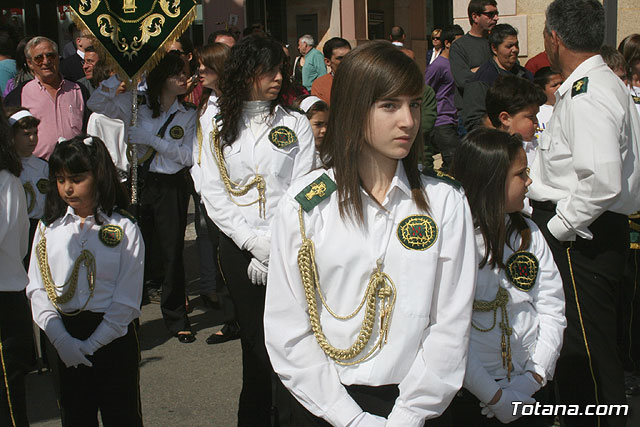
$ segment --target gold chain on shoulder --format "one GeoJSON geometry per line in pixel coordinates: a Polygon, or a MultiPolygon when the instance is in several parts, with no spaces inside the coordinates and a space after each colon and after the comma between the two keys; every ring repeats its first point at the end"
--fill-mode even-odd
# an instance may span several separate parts
{"type": "Polygon", "coordinates": [[[497,310],[501,309],[501,321],[499,324],[502,333],[501,342],[501,352],[503,368],[507,370],[507,377],[510,381],[510,374],[513,369],[512,362],[512,358],[510,340],[513,331],[510,325],[508,315],[507,306],[509,299],[509,295],[506,289],[499,287],[495,299],[491,301],[474,300],[473,305],[473,311],[480,312],[488,312],[493,311],[493,324],[488,328],[484,329],[479,327],[472,322],[472,327],[481,332],[487,332],[493,330],[496,324],[497,318],[497,310]]]}
{"type": "Polygon", "coordinates": [[[41,273],[43,283],[49,299],[57,310],[63,315],[68,316],[73,316],[77,315],[84,310],[93,296],[95,288],[96,265],[94,256],[89,250],[83,250],[76,260],[70,276],[63,285],[59,286],[55,285],[51,275],[46,246],[46,239],[44,232],[41,226],[41,238],[36,247],[39,268],[41,273]],[[60,309],[59,304],[64,304],[72,299],[77,289],[79,270],[83,263],[87,271],[87,279],[89,286],[90,293],[83,307],[73,312],[65,312],[60,309]],[[55,289],[66,289],[58,296],[55,289]]]}
{"type": "Polygon", "coordinates": [[[262,175],[256,174],[250,182],[243,186],[235,183],[231,180],[223,158],[219,132],[215,123],[215,117],[212,121],[213,129],[210,133],[209,136],[213,156],[218,166],[219,171],[226,190],[229,195],[232,202],[239,206],[249,206],[258,203],[260,217],[266,218],[266,181],[262,175]],[[240,197],[246,195],[252,187],[256,187],[258,194],[258,199],[246,204],[241,204],[235,201],[232,197],[240,197]]]}
{"type": "Polygon", "coordinates": [[[197,165],[201,165],[201,159],[203,140],[202,129],[200,124],[200,120],[198,119],[196,123],[196,133],[198,145],[198,150],[197,165]]]}
{"type": "Polygon", "coordinates": [[[307,302],[311,326],[318,343],[326,355],[341,365],[354,365],[365,361],[371,357],[375,351],[387,343],[389,328],[397,293],[395,285],[390,277],[381,270],[382,263],[378,259],[376,268],[371,275],[364,295],[359,305],[350,315],[340,316],[330,309],[320,289],[317,268],[315,261],[315,249],[313,241],[306,237],[302,206],[298,212],[302,242],[298,255],[298,264],[307,302]],[[317,306],[316,289],[323,305],[334,318],[343,320],[353,318],[365,305],[365,312],[361,327],[355,342],[348,349],[339,349],[330,344],[322,329],[317,306]],[[375,345],[363,356],[353,360],[361,354],[370,340],[372,334],[378,300],[379,304],[380,331],[378,339],[375,345]]]}
{"type": "Polygon", "coordinates": [[[35,191],[31,182],[26,182],[23,186],[25,193],[27,197],[28,201],[27,213],[30,214],[33,210],[35,206],[36,200],[36,195],[35,191]]]}

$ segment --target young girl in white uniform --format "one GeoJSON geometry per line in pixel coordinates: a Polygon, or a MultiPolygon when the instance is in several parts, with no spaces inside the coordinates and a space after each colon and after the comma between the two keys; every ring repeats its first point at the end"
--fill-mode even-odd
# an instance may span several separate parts
{"type": "Polygon", "coordinates": [[[138,227],[120,207],[127,204],[128,197],[118,178],[116,169],[103,142],[99,138],[78,136],[70,140],[58,143],[50,159],[50,180],[53,184],[48,192],[44,215],[37,229],[30,261],[27,295],[31,301],[33,319],[46,334],[55,349],[51,364],[60,392],[59,402],[63,426],[98,426],[97,415],[99,409],[104,426],[142,426],[139,390],[139,346],[133,320],[139,318],[144,266],[144,244],[138,227]]]}
{"type": "MultiPolygon", "coordinates": [[[[566,326],[562,281],[544,237],[536,225],[521,213],[527,189],[530,184],[526,157],[520,137],[493,129],[479,129],[467,135],[455,155],[452,173],[463,185],[474,217],[479,264],[467,365],[462,396],[454,400],[451,412],[456,425],[493,425],[515,421],[514,425],[534,426],[547,424],[544,418],[514,415],[512,402],[535,403],[533,395],[552,378],[562,344],[563,332],[566,326]]],[[[522,414],[522,407],[515,413],[522,414]]]]}
{"type": "Polygon", "coordinates": [[[329,124],[319,153],[326,165],[295,181],[281,201],[273,228],[265,316],[265,338],[272,365],[293,398],[292,413],[285,425],[304,426],[423,426],[426,420],[440,416],[463,383],[476,267],[471,214],[462,191],[441,180],[420,175],[417,167],[419,144],[413,144],[419,134],[423,78],[415,62],[388,42],[370,42],[355,49],[345,57],[335,77],[329,124]]]}

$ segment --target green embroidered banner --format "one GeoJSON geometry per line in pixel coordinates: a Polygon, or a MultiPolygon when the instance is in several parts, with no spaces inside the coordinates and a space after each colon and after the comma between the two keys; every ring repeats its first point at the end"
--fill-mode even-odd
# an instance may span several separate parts
{"type": "Polygon", "coordinates": [[[178,38],[194,20],[196,13],[196,0],[70,0],[70,7],[74,14],[74,20],[79,27],[88,30],[99,42],[98,50],[105,55],[107,61],[116,67],[120,75],[135,80],[155,66],[165,53],[163,45],[178,38]]]}

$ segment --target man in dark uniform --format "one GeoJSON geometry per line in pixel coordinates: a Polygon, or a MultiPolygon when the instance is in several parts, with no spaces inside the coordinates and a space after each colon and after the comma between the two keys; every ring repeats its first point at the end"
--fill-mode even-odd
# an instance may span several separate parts
{"type": "MultiPolygon", "coordinates": [[[[564,345],[557,363],[555,380],[559,404],[580,404],[580,411],[588,410],[587,405],[610,404],[626,404],[622,366],[616,350],[616,303],[629,245],[627,216],[639,209],[638,191],[640,186],[638,147],[640,140],[640,120],[627,89],[622,82],[606,65],[598,53],[604,38],[604,12],[602,4],[596,0],[555,0],[547,8],[544,35],[545,49],[553,69],[561,73],[565,82],[557,89],[554,113],[542,137],[531,172],[533,183],[528,191],[534,208],[533,218],[543,231],[562,276],[566,299],[567,328],[565,332],[564,345]]],[[[563,425],[590,426],[624,426],[626,421],[624,416],[591,416],[563,416],[563,425]]]]}

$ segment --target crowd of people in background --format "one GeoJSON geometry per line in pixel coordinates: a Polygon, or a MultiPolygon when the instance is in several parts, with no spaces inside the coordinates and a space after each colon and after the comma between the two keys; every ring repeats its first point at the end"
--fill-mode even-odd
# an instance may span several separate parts
{"type": "Polygon", "coordinates": [[[228,30],[211,32],[205,46],[195,47],[187,35],[165,43],[163,59],[138,83],[121,78],[90,32],[70,26],[71,41],[63,47],[42,35],[22,38],[0,28],[0,87],[3,97],[0,119],[0,324],[0,426],[28,426],[24,379],[34,360],[32,321],[43,331],[40,337],[56,385],[63,426],[96,425],[98,409],[104,426],[142,426],[144,410],[140,405],[138,323],[142,305],[158,301],[167,332],[185,345],[194,342],[183,255],[188,206],[193,199],[199,271],[198,293],[205,306],[223,311],[223,326],[205,340],[210,345],[241,339],[242,383],[238,414],[238,426],[345,426],[554,425],[625,425],[627,414],[531,416],[523,411],[523,404],[625,405],[625,395],[640,394],[640,326],[636,317],[640,224],[640,34],[627,35],[616,48],[604,45],[604,7],[596,0],[553,0],[545,12],[544,50],[521,66],[517,28],[500,22],[496,0],[471,0],[468,5],[469,32],[454,24],[432,29],[431,47],[421,59],[411,50],[402,27],[392,26],[388,39],[354,45],[339,36],[324,41],[321,48],[310,34],[299,36],[296,55],[257,24],[240,33],[228,30]],[[138,92],[137,121],[131,124],[133,85],[138,92]]]}

